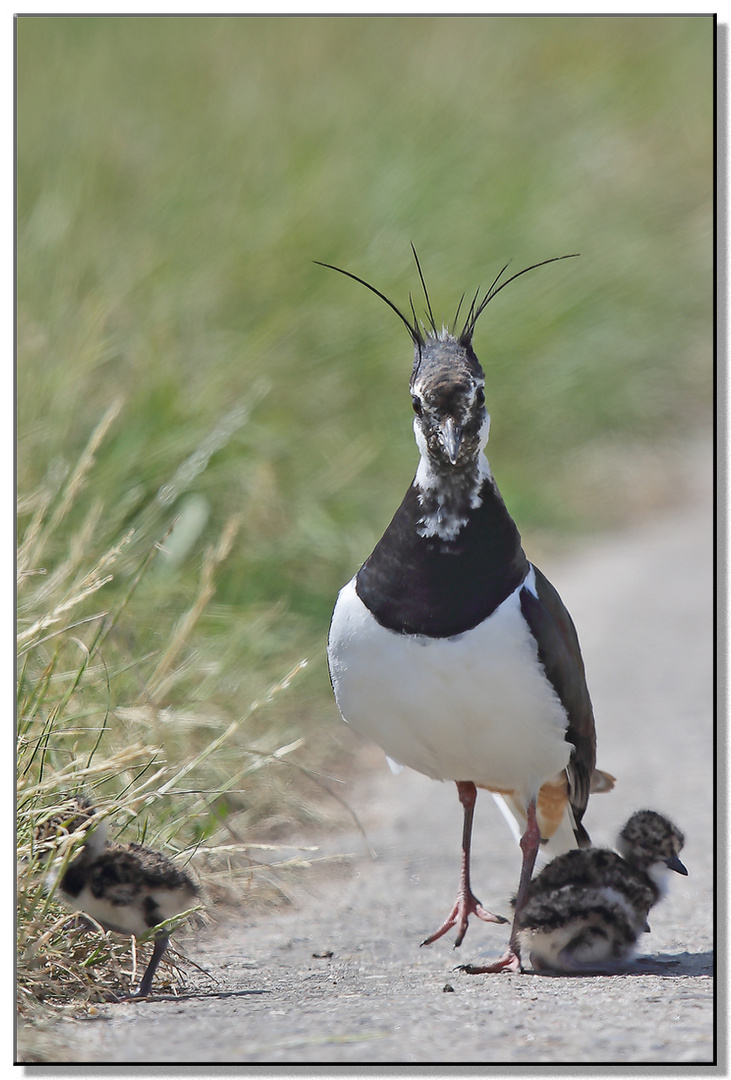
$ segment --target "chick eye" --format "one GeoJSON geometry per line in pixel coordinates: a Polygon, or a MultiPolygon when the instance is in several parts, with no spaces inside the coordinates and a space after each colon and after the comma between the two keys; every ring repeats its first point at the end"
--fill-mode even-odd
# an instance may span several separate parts
{"type": "Polygon", "coordinates": [[[412,395],[412,405],[415,412],[417,416],[422,416],[422,404],[420,400],[416,395],[412,395]]]}
{"type": "Polygon", "coordinates": [[[485,397],[484,388],[480,386],[477,390],[475,397],[476,403],[480,406],[484,405],[485,401],[485,397]]]}

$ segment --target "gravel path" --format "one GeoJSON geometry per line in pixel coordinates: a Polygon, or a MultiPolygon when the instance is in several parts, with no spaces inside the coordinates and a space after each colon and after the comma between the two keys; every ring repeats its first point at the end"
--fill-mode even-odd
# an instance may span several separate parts
{"type": "MultiPolygon", "coordinates": [[[[371,770],[347,794],[379,857],[369,859],[358,833],[325,838],[323,850],[352,854],[329,871],[317,871],[300,885],[295,907],[267,918],[241,914],[187,940],[186,952],[219,980],[217,986],[196,975],[190,993],[178,999],[103,1006],[95,1018],[65,1022],[60,1030],[67,1060],[106,1063],[319,1063],[710,1063],[713,1059],[713,953],[712,500],[709,458],[699,455],[699,483],[682,508],[618,536],[607,538],[572,558],[544,565],[574,616],[580,633],[597,720],[600,766],[619,778],[614,793],[593,797],[585,821],[595,843],[608,844],[632,810],[646,805],[668,813],[687,834],[683,856],[690,877],[673,879],[668,897],[651,914],[652,933],[643,939],[645,954],[668,962],[660,971],[609,977],[469,976],[454,970],[456,964],[498,956],[507,941],[507,927],[472,922],[461,949],[452,950],[453,934],[423,950],[417,943],[441,921],[453,901],[457,880],[461,814],[454,785],[434,783],[408,770],[393,778],[384,767],[371,770]]],[[[507,915],[519,873],[519,852],[490,796],[483,792],[477,802],[473,883],[485,906],[507,915]]]]}

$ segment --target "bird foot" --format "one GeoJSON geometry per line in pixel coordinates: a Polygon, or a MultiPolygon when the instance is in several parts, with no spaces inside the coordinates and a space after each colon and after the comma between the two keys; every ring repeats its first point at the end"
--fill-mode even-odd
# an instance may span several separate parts
{"type": "Polygon", "coordinates": [[[106,992],[103,996],[104,1001],[110,1003],[120,1003],[146,1001],[150,995],[149,989],[144,993],[138,991],[124,993],[106,992]]]}
{"type": "Polygon", "coordinates": [[[486,910],[471,892],[465,893],[460,892],[454,905],[449,915],[445,921],[435,932],[420,943],[421,946],[429,945],[445,934],[448,930],[457,924],[457,935],[454,948],[459,947],[466,933],[469,915],[473,914],[484,922],[505,923],[509,920],[486,910]]]}
{"type": "Polygon", "coordinates": [[[521,973],[523,969],[518,955],[513,948],[508,948],[505,954],[498,960],[492,964],[484,965],[478,965],[468,964],[460,966],[455,969],[471,975],[489,973],[509,972],[512,973],[521,973]]]}

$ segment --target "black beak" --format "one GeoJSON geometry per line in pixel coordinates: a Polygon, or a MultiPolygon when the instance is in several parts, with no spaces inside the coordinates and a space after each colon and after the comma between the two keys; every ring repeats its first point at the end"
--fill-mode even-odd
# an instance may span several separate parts
{"type": "Polygon", "coordinates": [[[666,860],[665,859],[665,864],[672,870],[684,876],[688,876],[688,871],[677,855],[674,855],[666,860]]]}
{"type": "Polygon", "coordinates": [[[439,432],[439,437],[450,461],[452,465],[456,464],[458,458],[460,445],[462,436],[462,430],[460,426],[456,424],[452,417],[447,417],[440,427],[439,432]]]}

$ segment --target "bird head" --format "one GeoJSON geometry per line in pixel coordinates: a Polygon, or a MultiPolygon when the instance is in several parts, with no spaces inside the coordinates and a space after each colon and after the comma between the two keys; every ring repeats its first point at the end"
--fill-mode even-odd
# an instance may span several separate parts
{"type": "Polygon", "coordinates": [[[449,470],[462,464],[469,465],[487,443],[490,419],[485,406],[484,374],[470,343],[464,344],[445,330],[438,334],[430,334],[416,349],[410,388],[414,417],[414,433],[422,456],[438,471],[449,470]]]}
{"type": "Polygon", "coordinates": [[[460,301],[450,330],[437,328],[418,256],[412,243],[412,248],[425,298],[428,329],[418,319],[410,295],[411,319],[407,318],[382,292],[358,276],[331,264],[319,263],[359,282],[385,302],[404,323],[414,343],[415,354],[410,386],[412,403],[415,414],[414,431],[423,460],[437,473],[471,466],[488,441],[490,418],[485,406],[484,373],[471,345],[477,321],[489,302],[509,283],[537,267],[577,256],[569,255],[548,259],[528,267],[502,281],[507,263],[481,298],[479,288],[474,296],[461,329],[456,329],[464,297],[460,301]]]}
{"type": "Polygon", "coordinates": [[[688,871],[678,856],[684,845],[684,837],[681,831],[663,815],[651,810],[641,810],[634,813],[623,827],[618,837],[617,848],[624,859],[650,875],[661,890],[665,889],[668,869],[687,877],[688,871]]]}

